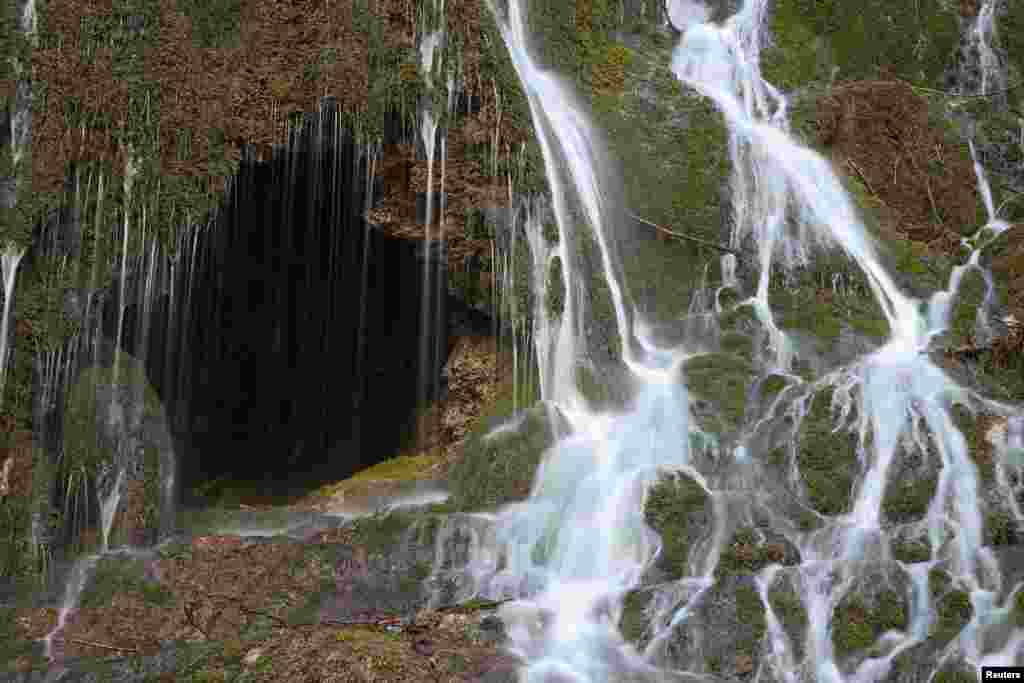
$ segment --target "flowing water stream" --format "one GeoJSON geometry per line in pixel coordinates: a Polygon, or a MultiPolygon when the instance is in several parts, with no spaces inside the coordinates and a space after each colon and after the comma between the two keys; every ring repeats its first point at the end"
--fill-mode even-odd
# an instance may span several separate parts
{"type": "MultiPolygon", "coordinates": [[[[928,679],[948,661],[961,659],[971,666],[1024,663],[1024,630],[1015,627],[1010,609],[1021,586],[1005,585],[996,556],[983,540],[984,515],[993,505],[1011,505],[1019,522],[1014,485],[1001,466],[997,493],[982,490],[978,469],[951,414],[955,405],[1002,417],[1003,434],[987,435],[1001,454],[1019,449],[1023,420],[1014,407],[984,399],[955,382],[928,356],[929,343],[947,328],[963,272],[975,268],[992,282],[979,260],[980,249],[1008,226],[996,218],[983,171],[976,166],[990,221],[967,244],[972,252],[966,264],[954,270],[947,290],[924,303],[903,293],[881,262],[871,238],[830,163],[789,134],[784,95],[762,79],[758,65],[767,0],[745,0],[737,13],[722,24],[707,23],[708,12],[692,1],[670,3],[669,15],[683,35],[668,66],[685,87],[713,102],[728,126],[732,162],[733,246],[754,242],[759,276],[755,290],[730,307],[751,307],[767,336],[769,353],[761,357],[761,372],[786,377],[787,385],[738,441],[744,446],[709,459],[700,451],[682,365],[704,349],[708,334],[693,334],[673,348],[657,344],[631,302],[614,238],[618,215],[599,136],[563,81],[538,67],[530,55],[523,3],[491,4],[529,103],[549,182],[566,294],[564,312],[557,321],[538,315],[534,334],[544,400],[568,425],[568,433],[546,452],[528,499],[495,512],[451,517],[438,536],[438,567],[451,566],[444,549],[459,532],[472,541],[467,564],[454,570],[464,597],[515,598],[502,609],[513,651],[524,659],[523,681],[667,680],[682,671],[707,673],[706,662],[668,663],[666,644],[679,629],[704,639],[694,615],[711,588],[732,529],[753,522],[798,549],[800,562],[791,568],[772,563],[753,576],[767,621],[755,680],[861,682],[883,680],[899,655],[926,641],[940,617],[929,587],[929,571],[941,568],[969,598],[972,616],[959,633],[934,652],[928,679]],[[771,269],[803,267],[828,248],[839,248],[862,273],[890,329],[882,346],[812,381],[792,372],[798,349],[775,324],[768,291],[771,269]],[[757,490],[768,469],[767,454],[745,440],[766,422],[786,417],[797,434],[816,396],[828,394],[835,432],[853,435],[859,467],[847,512],[821,518],[818,528],[803,530],[780,498],[757,490]],[[662,552],[661,539],[645,522],[643,510],[651,485],[670,471],[686,473],[711,499],[714,513],[707,541],[692,548],[686,577],[659,587],[647,613],[649,638],[643,652],[626,643],[617,629],[625,598],[662,552]],[[618,334],[634,391],[630,406],[619,413],[594,412],[575,389],[573,366],[589,356],[584,330],[587,275],[573,257],[578,230],[589,230],[600,248],[602,273],[611,292],[618,334]],[[832,634],[844,600],[881,582],[908,605],[904,626],[879,634],[869,653],[852,658],[835,651],[832,634]],[[938,479],[927,512],[919,522],[896,526],[884,522],[883,496],[904,459],[912,457],[938,479]],[[807,621],[802,643],[792,642],[768,598],[769,589],[783,579],[794,587],[807,621]],[[899,562],[890,550],[899,538],[927,538],[928,554],[917,562],[899,562]]],[[[538,237],[536,225],[526,231],[533,256],[534,284],[541,287],[553,248],[538,237]]],[[[785,464],[797,497],[804,495],[794,436],[785,464]]],[[[723,258],[723,286],[739,288],[735,257],[723,258]]],[[[713,302],[695,299],[690,315],[719,313],[718,288],[713,302]]],[[[992,29],[978,19],[977,39],[984,48],[992,29]]],[[[979,310],[978,329],[989,324],[979,310]]]]}

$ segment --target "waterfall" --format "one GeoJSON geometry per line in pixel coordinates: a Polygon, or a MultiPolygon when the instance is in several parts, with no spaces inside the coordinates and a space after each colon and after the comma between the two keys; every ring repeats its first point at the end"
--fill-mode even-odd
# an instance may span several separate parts
{"type": "Polygon", "coordinates": [[[18,266],[26,251],[24,247],[8,242],[0,255],[0,272],[3,278],[4,296],[2,318],[0,322],[0,405],[2,405],[10,350],[10,331],[9,327],[17,272],[18,266]]]}
{"type": "MultiPolygon", "coordinates": [[[[666,644],[674,631],[687,629],[696,655],[703,635],[695,619],[726,551],[731,529],[754,520],[798,550],[801,562],[784,572],[808,621],[802,656],[781,627],[768,591],[784,574],[774,563],[753,576],[766,622],[758,679],[861,683],[885,679],[898,655],[927,640],[938,610],[929,592],[929,572],[941,568],[968,598],[973,615],[935,662],[935,671],[957,652],[972,666],[1014,664],[1024,635],[1016,632],[994,653],[981,645],[1012,627],[1011,600],[1020,587],[1000,592],[1000,570],[983,538],[984,499],[979,472],[952,415],[959,404],[1006,417],[1016,445],[1021,427],[1015,407],[988,400],[954,382],[928,355],[930,341],[948,322],[948,301],[955,294],[956,281],[928,305],[904,293],[882,264],[874,242],[830,163],[789,134],[786,97],[761,77],[759,62],[767,0],[745,0],[736,14],[720,24],[709,23],[705,7],[685,0],[669,3],[669,17],[682,34],[670,67],[685,88],[712,101],[727,125],[732,166],[733,248],[750,239],[756,247],[758,278],[754,291],[732,305],[711,304],[707,282],[692,295],[691,318],[750,307],[769,338],[773,356],[760,360],[762,374],[785,373],[791,386],[768,407],[769,416],[783,412],[793,431],[787,457],[791,483],[801,481],[796,442],[816,397],[829,396],[834,431],[852,435],[858,467],[847,511],[820,517],[821,526],[806,531],[791,522],[785,502],[755,491],[767,469],[766,454],[742,438],[732,463],[707,464],[689,444],[702,431],[691,421],[684,361],[707,351],[695,342],[700,338],[714,351],[714,335],[695,327],[678,347],[662,348],[645,333],[651,327],[634,307],[619,267],[613,227],[617,214],[600,138],[563,81],[536,66],[529,52],[522,2],[490,4],[526,95],[544,160],[559,237],[557,250],[540,240],[535,217],[526,218],[535,293],[544,291],[543,271],[556,250],[563,263],[567,301],[561,322],[537,313],[534,336],[543,392],[569,420],[571,431],[545,452],[527,501],[452,523],[470,532],[472,550],[464,571],[473,594],[515,599],[501,608],[513,652],[525,660],[520,681],[662,680],[666,644]],[[770,270],[802,268],[829,247],[838,247],[863,274],[889,325],[889,338],[876,349],[811,381],[787,373],[798,352],[774,323],[769,295],[770,270]],[[644,506],[650,487],[665,470],[685,473],[710,500],[716,522],[699,558],[691,555],[688,575],[656,590],[648,647],[641,653],[624,642],[616,627],[624,598],[662,553],[660,538],[644,521],[644,506]],[[602,253],[599,272],[611,292],[618,334],[634,391],[628,407],[616,413],[594,413],[576,394],[572,365],[587,356],[583,291],[588,275],[572,256],[587,229],[602,253]],[[833,631],[845,601],[874,581],[872,571],[882,571],[909,606],[905,626],[885,632],[867,655],[853,660],[833,645],[833,631]],[[937,471],[935,492],[922,520],[912,529],[927,536],[930,552],[923,562],[895,561],[888,550],[907,529],[886,523],[883,497],[907,454],[925,459],[937,471]]],[[[722,286],[741,290],[734,257],[722,260],[722,286]]],[[[992,240],[1002,228],[993,214],[974,244],[992,240]]],[[[702,661],[685,661],[686,672],[705,673],[702,661]]]]}

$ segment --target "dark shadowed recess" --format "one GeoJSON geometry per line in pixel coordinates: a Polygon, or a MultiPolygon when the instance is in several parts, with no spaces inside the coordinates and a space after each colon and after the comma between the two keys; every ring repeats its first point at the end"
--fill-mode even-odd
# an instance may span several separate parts
{"type": "MultiPolygon", "coordinates": [[[[412,441],[415,424],[424,259],[429,259],[434,281],[446,273],[443,251],[425,251],[421,242],[394,239],[369,226],[363,218],[366,201],[367,150],[327,116],[315,116],[265,163],[245,158],[215,221],[198,233],[193,253],[184,253],[178,292],[192,291],[171,317],[166,299],[155,307],[149,341],[147,373],[171,414],[179,461],[181,490],[187,498],[196,485],[221,477],[237,484],[254,483],[267,496],[297,493],[325,481],[341,478],[396,454],[412,441]],[[168,330],[185,343],[168,342],[168,330]]],[[[432,286],[429,299],[431,328],[430,394],[435,396],[448,345],[446,305],[432,286]]],[[[137,330],[134,307],[128,311],[125,330],[137,330]]],[[[138,343],[130,334],[122,345],[131,352],[138,343]]]]}

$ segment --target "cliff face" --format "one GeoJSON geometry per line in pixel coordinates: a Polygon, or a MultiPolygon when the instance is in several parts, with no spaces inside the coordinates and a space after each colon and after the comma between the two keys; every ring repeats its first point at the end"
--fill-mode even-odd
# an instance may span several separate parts
{"type": "MultiPolygon", "coordinates": [[[[352,140],[359,209],[377,240],[403,239],[396,272],[382,268],[369,319],[380,340],[371,364],[352,371],[380,384],[366,395],[387,410],[412,412],[417,306],[422,265],[412,251],[437,249],[444,231],[445,288],[472,316],[483,311],[515,331],[522,361],[538,297],[553,316],[564,310],[560,263],[541,279],[552,286],[538,293],[525,244],[510,243],[509,201],[548,190],[527,104],[493,19],[481,0],[447,0],[443,16],[429,0],[367,0],[268,2],[157,0],[90,2],[56,0],[38,5],[37,33],[29,41],[17,22],[26,5],[0,16],[1,43],[31,67],[31,79],[9,70],[2,85],[8,123],[31,101],[30,155],[15,166],[6,138],[2,159],[11,190],[0,239],[30,248],[16,287],[14,354],[3,409],[7,447],[0,459],[1,546],[12,559],[0,575],[34,571],[24,538],[59,473],[43,451],[44,425],[62,418],[38,403],[64,349],[93,323],[87,312],[107,295],[105,336],[112,336],[125,254],[145,254],[150,239],[169,260],[179,256],[230,187],[255,206],[244,222],[258,221],[260,192],[240,192],[236,172],[281,160],[299,128],[315,129],[329,109],[352,140]],[[430,72],[423,71],[422,37],[443,27],[445,35],[430,72]],[[431,164],[422,132],[422,112],[431,111],[439,128],[431,164]]],[[[846,185],[902,287],[921,298],[948,286],[953,268],[968,256],[962,241],[988,220],[968,141],[991,180],[993,206],[1012,227],[980,255],[994,275],[996,298],[988,299],[981,278],[968,278],[954,304],[953,327],[934,347],[946,371],[987,395],[1011,402],[1024,401],[1024,87],[1024,3],[996,2],[995,82],[977,68],[977,45],[968,38],[979,3],[775,0],[765,21],[771,37],[761,56],[765,78],[789,93],[791,129],[829,160],[846,185]],[[997,329],[982,339],[974,325],[978,308],[987,307],[997,329]]],[[[757,275],[752,245],[728,244],[732,223],[728,136],[719,111],[677,81],[667,68],[678,36],[665,25],[661,3],[644,0],[530,1],[530,34],[540,61],[575,84],[622,173],[622,261],[634,300],[667,340],[695,332],[680,321],[723,284],[722,249],[737,253],[739,280],[749,292],[757,275]]],[[[454,330],[447,366],[449,399],[420,415],[439,424],[427,445],[444,447],[444,463],[425,466],[430,476],[447,471],[453,501],[434,516],[374,519],[403,531],[402,544],[390,536],[374,560],[343,558],[380,591],[420,597],[437,525],[450,524],[451,541],[465,555],[456,515],[527,497],[542,454],[563,427],[537,400],[534,371],[498,354],[477,320],[454,330]],[[489,430],[524,406],[518,430],[487,439],[489,430]],[[384,569],[391,552],[402,556],[401,569],[384,569]]],[[[270,333],[278,306],[302,319],[301,297],[313,294],[317,266],[295,265],[303,286],[289,289],[293,272],[252,266],[237,235],[214,246],[202,271],[194,343],[208,370],[189,379],[193,385],[249,381],[279,349],[270,333]],[[223,284],[233,262],[280,289],[273,297],[223,284]],[[233,330],[208,328],[232,298],[237,314],[271,304],[233,330]]],[[[864,278],[846,259],[829,255],[791,273],[773,272],[769,296],[780,328],[801,342],[803,378],[817,378],[885,340],[889,328],[864,278]]],[[[704,673],[740,680],[760,666],[767,619],[749,576],[773,561],[788,567],[800,561],[786,544],[736,527],[725,546],[728,556],[698,623],[718,636],[704,673]]],[[[760,326],[751,314],[731,310],[705,331],[719,349],[684,367],[697,421],[730,445],[743,426],[750,392],[769,398],[788,384],[784,378],[756,379],[753,365],[760,326]]],[[[641,643],[655,583],[685,573],[688,550],[703,541],[713,511],[691,480],[681,477],[655,489],[644,512],[669,549],[658,568],[627,601],[623,618],[627,637],[641,643]]],[[[793,446],[809,508],[798,522],[810,528],[847,508],[858,460],[847,434],[833,434],[827,408],[816,399],[793,446]]],[[[584,237],[577,246],[590,316],[585,331],[592,355],[573,375],[586,399],[597,409],[622,404],[620,341],[596,243],[584,237]]],[[[885,630],[905,627],[907,605],[867,586],[835,629],[836,648],[851,666],[885,630]]],[[[795,581],[783,572],[770,597],[794,643],[807,632],[795,581]]],[[[286,414],[310,414],[353,393],[329,386],[306,364],[318,392],[293,396],[286,414]]],[[[927,497],[893,486],[884,511],[891,524],[920,520],[927,497]]],[[[981,467],[986,467],[984,443],[991,414],[959,424],[981,467]]],[[[700,659],[693,632],[673,633],[666,663],[700,659]]],[[[1015,540],[1005,514],[984,520],[985,532],[1001,552],[1015,540]]],[[[308,351],[329,364],[332,346],[296,339],[283,342],[296,365],[308,351]]],[[[915,680],[934,650],[905,655],[892,680],[915,680]]],[[[345,657],[394,645],[379,633],[367,647],[345,630],[345,657]]],[[[203,420],[231,421],[212,393],[198,401],[203,420]]],[[[271,399],[248,404],[266,422],[286,419],[271,399]]],[[[376,424],[383,450],[399,448],[398,425],[376,424]]],[[[299,586],[307,593],[336,573],[317,565],[299,586]]],[[[318,426],[299,422],[277,446],[293,445],[318,426]]],[[[716,21],[736,11],[734,0],[708,2],[716,21]]],[[[892,552],[908,562],[920,560],[920,546],[910,542],[892,552]]],[[[338,271],[346,296],[363,289],[338,271]]],[[[782,479],[768,483],[782,496],[792,494],[782,479]]],[[[200,422],[191,422],[197,443],[204,441],[200,422]]],[[[781,444],[770,455],[781,472],[781,444]]],[[[206,451],[233,447],[208,440],[206,451]]]]}

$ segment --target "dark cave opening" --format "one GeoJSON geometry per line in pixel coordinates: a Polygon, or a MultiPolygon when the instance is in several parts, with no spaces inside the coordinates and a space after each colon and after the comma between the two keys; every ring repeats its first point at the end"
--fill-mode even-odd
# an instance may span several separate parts
{"type": "MultiPolygon", "coordinates": [[[[425,249],[422,242],[394,238],[365,223],[367,154],[346,129],[307,118],[305,126],[267,162],[244,158],[217,216],[180,251],[173,305],[167,292],[150,304],[144,350],[140,303],[126,307],[122,348],[146,359],[147,375],[168,410],[178,461],[178,491],[187,504],[196,486],[218,479],[257,489],[267,498],[306,491],[324,482],[340,479],[400,452],[415,439],[422,320],[428,320],[427,398],[438,397],[449,346],[447,287],[436,284],[447,273],[444,249],[425,249]],[[424,258],[431,272],[431,285],[424,299],[424,258]]],[[[117,306],[107,305],[104,324],[108,334],[117,330],[117,306]]]]}

